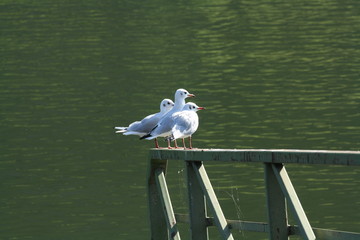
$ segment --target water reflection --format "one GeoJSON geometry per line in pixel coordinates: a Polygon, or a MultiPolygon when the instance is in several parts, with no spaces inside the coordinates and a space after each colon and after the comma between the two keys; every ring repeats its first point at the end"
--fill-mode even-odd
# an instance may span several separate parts
{"type": "MultiPolygon", "coordinates": [[[[200,128],[193,138],[196,147],[217,148],[286,148],[359,150],[359,57],[359,17],[357,0],[345,3],[313,1],[291,2],[225,1],[167,3],[138,1],[72,3],[63,1],[34,3],[2,3],[1,40],[3,61],[0,69],[1,135],[2,214],[0,218],[3,238],[26,238],[47,239],[51,236],[60,239],[67,238],[110,239],[114,238],[143,239],[148,233],[145,183],[148,149],[153,143],[140,141],[135,137],[115,136],[112,126],[131,122],[157,110],[159,101],[164,98],[173,98],[174,89],[184,87],[197,95],[196,102],[208,110],[200,113],[200,128]]],[[[288,170],[314,225],[353,231],[359,229],[358,214],[359,173],[356,169],[289,166],[288,170]]],[[[265,221],[262,166],[242,164],[231,166],[210,163],[207,168],[228,218],[265,221]]],[[[174,169],[169,169],[169,184],[176,197],[176,207],[181,211],[186,210],[186,193],[182,163],[171,163],[174,169]]],[[[253,236],[245,233],[242,237],[260,240],[263,236],[253,236]]]]}

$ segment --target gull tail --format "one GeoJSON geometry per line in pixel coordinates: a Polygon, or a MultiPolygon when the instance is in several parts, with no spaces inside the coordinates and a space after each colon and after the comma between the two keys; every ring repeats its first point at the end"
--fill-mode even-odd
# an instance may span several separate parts
{"type": "Polygon", "coordinates": [[[115,133],[123,133],[127,131],[127,127],[114,127],[116,128],[113,128],[117,130],[115,133]]]}

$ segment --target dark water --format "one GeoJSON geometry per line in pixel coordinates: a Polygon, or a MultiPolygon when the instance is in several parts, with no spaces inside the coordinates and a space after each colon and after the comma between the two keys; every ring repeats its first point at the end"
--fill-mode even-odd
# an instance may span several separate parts
{"type": "MultiPolygon", "coordinates": [[[[153,143],[114,134],[113,127],[130,123],[158,110],[159,102],[164,98],[172,98],[175,89],[182,87],[197,95],[193,101],[208,109],[200,113],[200,128],[194,136],[194,146],[208,148],[284,148],[309,149],[360,150],[360,70],[360,2],[356,0],[338,1],[180,1],[176,2],[156,1],[16,1],[0,2],[0,55],[0,124],[1,146],[0,172],[1,192],[0,239],[149,239],[145,186],[148,152],[153,143]]],[[[305,166],[287,165],[288,171],[313,226],[359,232],[360,226],[360,170],[356,168],[328,166],[305,166]]],[[[206,166],[227,218],[258,221],[266,221],[263,175],[263,166],[247,164],[225,165],[213,163],[206,166]]],[[[168,179],[175,206],[179,212],[186,212],[186,195],[183,166],[181,162],[170,162],[168,179]]],[[[267,239],[266,234],[235,233],[240,239],[267,239]]]]}

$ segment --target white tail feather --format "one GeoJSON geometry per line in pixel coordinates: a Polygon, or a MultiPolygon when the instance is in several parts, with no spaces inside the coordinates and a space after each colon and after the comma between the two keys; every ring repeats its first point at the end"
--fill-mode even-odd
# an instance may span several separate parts
{"type": "Polygon", "coordinates": [[[119,130],[114,133],[122,133],[127,131],[127,127],[115,127],[116,130],[119,130]]]}

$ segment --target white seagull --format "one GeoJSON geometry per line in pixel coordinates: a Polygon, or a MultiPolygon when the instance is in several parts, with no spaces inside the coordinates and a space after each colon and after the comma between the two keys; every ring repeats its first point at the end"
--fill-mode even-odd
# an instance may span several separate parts
{"type": "Polygon", "coordinates": [[[151,133],[142,137],[149,140],[153,139],[159,136],[163,136],[162,131],[170,129],[167,133],[168,147],[169,149],[171,148],[170,143],[171,140],[175,140],[182,137],[183,147],[186,148],[184,138],[189,137],[190,147],[192,149],[192,141],[191,137],[193,133],[197,130],[199,123],[198,116],[196,112],[205,108],[199,107],[195,103],[189,102],[184,106],[182,111],[172,114],[171,117],[168,117],[167,121],[161,125],[158,124],[151,133]]]}
{"type": "Polygon", "coordinates": [[[200,110],[204,110],[206,108],[197,106],[195,103],[189,102],[184,106],[183,111],[173,114],[174,122],[174,124],[171,131],[172,133],[170,137],[170,140],[175,140],[181,137],[184,149],[186,149],[185,142],[185,138],[189,137],[189,147],[191,150],[192,146],[192,136],[196,131],[198,128],[199,124],[199,120],[198,116],[196,112],[200,110]]]}
{"type": "MultiPolygon", "coordinates": [[[[116,133],[123,133],[123,135],[134,135],[143,136],[150,132],[157,124],[162,117],[167,113],[174,107],[174,102],[169,99],[165,99],[161,101],[160,106],[160,112],[147,116],[140,121],[136,121],[132,123],[127,127],[115,127],[116,131],[116,133]]],[[[157,149],[159,147],[156,137],[155,139],[155,145],[157,149]]]]}
{"type": "Polygon", "coordinates": [[[195,133],[199,126],[199,118],[196,112],[205,109],[204,107],[200,107],[194,103],[190,102],[189,102],[184,106],[183,111],[175,113],[173,116],[174,118],[174,126],[173,126],[171,131],[172,133],[170,137],[170,140],[175,140],[181,137],[184,148],[185,149],[186,149],[185,142],[185,138],[189,138],[190,149],[191,147],[192,149],[192,141],[191,136],[195,133]]]}
{"type": "MultiPolygon", "coordinates": [[[[172,115],[180,111],[184,108],[185,104],[185,99],[188,97],[195,97],[195,95],[188,92],[187,90],[183,89],[178,89],[175,93],[175,102],[174,106],[169,112],[164,115],[157,124],[148,134],[141,137],[140,139],[145,139],[150,140],[159,137],[167,137],[171,135],[172,133],[171,131],[172,127],[170,123],[172,122],[172,115]]],[[[170,139],[168,137],[168,148],[170,144],[170,139]]],[[[177,149],[177,145],[175,140],[175,146],[177,149]]]]}

